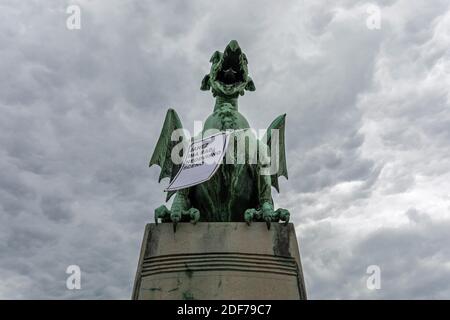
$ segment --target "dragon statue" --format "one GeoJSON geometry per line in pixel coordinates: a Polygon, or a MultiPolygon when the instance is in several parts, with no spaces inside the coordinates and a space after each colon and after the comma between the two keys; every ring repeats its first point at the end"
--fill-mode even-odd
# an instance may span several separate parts
{"type": "MultiPolygon", "coordinates": [[[[197,185],[176,191],[168,191],[166,201],[175,195],[170,211],[164,204],[155,210],[155,223],[160,219],[164,222],[172,222],[175,231],[178,222],[187,221],[194,223],[198,221],[213,222],[246,222],[250,225],[251,221],[265,221],[270,229],[270,223],[281,221],[288,222],[290,215],[288,210],[280,208],[275,211],[271,191],[272,186],[279,192],[278,177],[283,176],[288,179],[285,151],[285,114],[275,119],[267,130],[266,137],[257,143],[265,143],[270,153],[272,128],[278,130],[279,134],[278,145],[279,162],[278,169],[274,174],[261,174],[262,165],[258,163],[228,164],[222,163],[217,171],[209,180],[197,185]]],[[[242,51],[237,41],[232,40],[226,47],[223,53],[218,51],[214,52],[210,60],[211,66],[210,72],[203,79],[201,83],[201,90],[211,91],[216,100],[213,112],[206,120],[203,128],[203,132],[209,129],[226,130],[236,130],[250,128],[248,121],[238,110],[238,97],[246,91],[255,91],[255,86],[248,74],[247,57],[242,51]]],[[[161,167],[159,182],[164,178],[173,179],[181,165],[175,165],[171,159],[171,151],[177,142],[171,140],[171,135],[174,130],[182,128],[181,122],[177,114],[173,109],[169,109],[158,141],[150,161],[150,166],[155,164],[161,167]]]]}

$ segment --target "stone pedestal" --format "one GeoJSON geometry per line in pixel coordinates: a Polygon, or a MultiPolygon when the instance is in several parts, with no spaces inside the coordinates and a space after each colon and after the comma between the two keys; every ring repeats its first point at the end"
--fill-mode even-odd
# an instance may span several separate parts
{"type": "Polygon", "coordinates": [[[291,223],[285,224],[273,223],[268,231],[265,223],[252,223],[249,227],[244,223],[217,223],[198,223],[194,225],[187,223],[179,223],[175,234],[171,223],[156,224],[147,224],[145,231],[133,292],[132,299],[300,299],[306,299],[306,294],[298,246],[294,227],[291,223]]]}

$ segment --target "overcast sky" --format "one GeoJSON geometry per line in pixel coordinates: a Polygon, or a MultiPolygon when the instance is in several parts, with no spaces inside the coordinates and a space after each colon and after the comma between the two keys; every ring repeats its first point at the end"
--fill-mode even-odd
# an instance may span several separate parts
{"type": "Polygon", "coordinates": [[[310,299],[419,298],[450,298],[450,1],[397,0],[372,2],[381,10],[380,29],[367,27],[369,1],[218,1],[59,0],[35,1],[0,0],[0,299],[46,298],[111,298],[130,299],[144,226],[153,219],[153,209],[164,203],[166,181],[158,185],[158,167],[147,168],[168,107],[175,107],[185,127],[192,130],[195,120],[204,120],[212,111],[214,101],[210,93],[199,91],[200,82],[210,68],[209,59],[214,50],[222,50],[231,39],[237,39],[249,59],[249,71],[257,89],[240,98],[240,110],[254,128],[266,128],[277,115],[287,112],[287,148],[289,180],[280,179],[281,194],[275,196],[276,205],[290,209],[300,245],[308,294],[310,299]],[[82,290],[66,290],[66,267],[76,263],[82,270],[82,290]],[[66,26],[68,4],[78,4],[81,9],[81,30],[69,30],[66,26]],[[381,267],[381,290],[369,290],[366,285],[368,265],[381,267]]]}

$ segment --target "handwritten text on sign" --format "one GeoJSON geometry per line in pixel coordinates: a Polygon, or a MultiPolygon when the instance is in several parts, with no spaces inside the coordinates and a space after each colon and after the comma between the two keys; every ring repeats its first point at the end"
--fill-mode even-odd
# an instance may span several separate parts
{"type": "Polygon", "coordinates": [[[166,191],[173,191],[182,189],[199,184],[210,179],[220,166],[228,145],[230,134],[226,132],[221,132],[211,136],[192,142],[187,149],[187,153],[184,158],[181,168],[169,185],[166,191]]]}

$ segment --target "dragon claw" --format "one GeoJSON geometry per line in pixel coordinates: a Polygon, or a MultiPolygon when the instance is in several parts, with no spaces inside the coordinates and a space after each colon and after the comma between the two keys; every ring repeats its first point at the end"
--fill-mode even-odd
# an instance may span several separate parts
{"type": "Polygon", "coordinates": [[[185,211],[185,215],[187,215],[191,222],[192,223],[195,225],[200,219],[200,213],[198,209],[194,208],[190,208],[189,210],[185,211]]]}
{"type": "Polygon", "coordinates": [[[170,210],[164,205],[163,205],[155,209],[155,224],[158,224],[159,218],[164,222],[173,222],[173,229],[175,233],[176,231],[178,222],[182,221],[190,220],[195,225],[200,219],[200,214],[199,210],[195,208],[191,208],[188,210],[181,210],[177,208],[174,210],[170,210]]]}
{"type": "Polygon", "coordinates": [[[257,214],[257,210],[255,209],[247,209],[244,214],[244,219],[248,226],[250,226],[251,222],[256,218],[257,214]]]}
{"type": "Polygon", "coordinates": [[[271,222],[277,220],[276,217],[276,213],[273,208],[273,205],[267,202],[263,204],[262,209],[262,215],[263,219],[266,223],[268,230],[270,230],[271,222]]]}
{"type": "Polygon", "coordinates": [[[170,218],[173,223],[173,229],[175,233],[176,231],[177,224],[181,219],[181,212],[177,211],[172,211],[171,215],[170,213],[170,218]]]}
{"type": "Polygon", "coordinates": [[[266,222],[267,229],[270,230],[272,222],[276,222],[283,221],[287,224],[290,218],[290,214],[288,210],[280,208],[275,211],[273,210],[273,206],[269,203],[264,203],[261,210],[251,209],[247,209],[244,214],[244,219],[248,226],[253,221],[262,221],[266,222]]]}
{"type": "Polygon", "coordinates": [[[155,224],[158,224],[159,219],[161,219],[163,221],[165,221],[169,219],[171,214],[170,210],[164,205],[161,205],[161,206],[155,209],[154,214],[155,224]]]}
{"type": "Polygon", "coordinates": [[[280,208],[276,210],[277,215],[279,216],[279,220],[284,221],[285,224],[287,225],[290,219],[290,212],[286,209],[280,208]]]}

